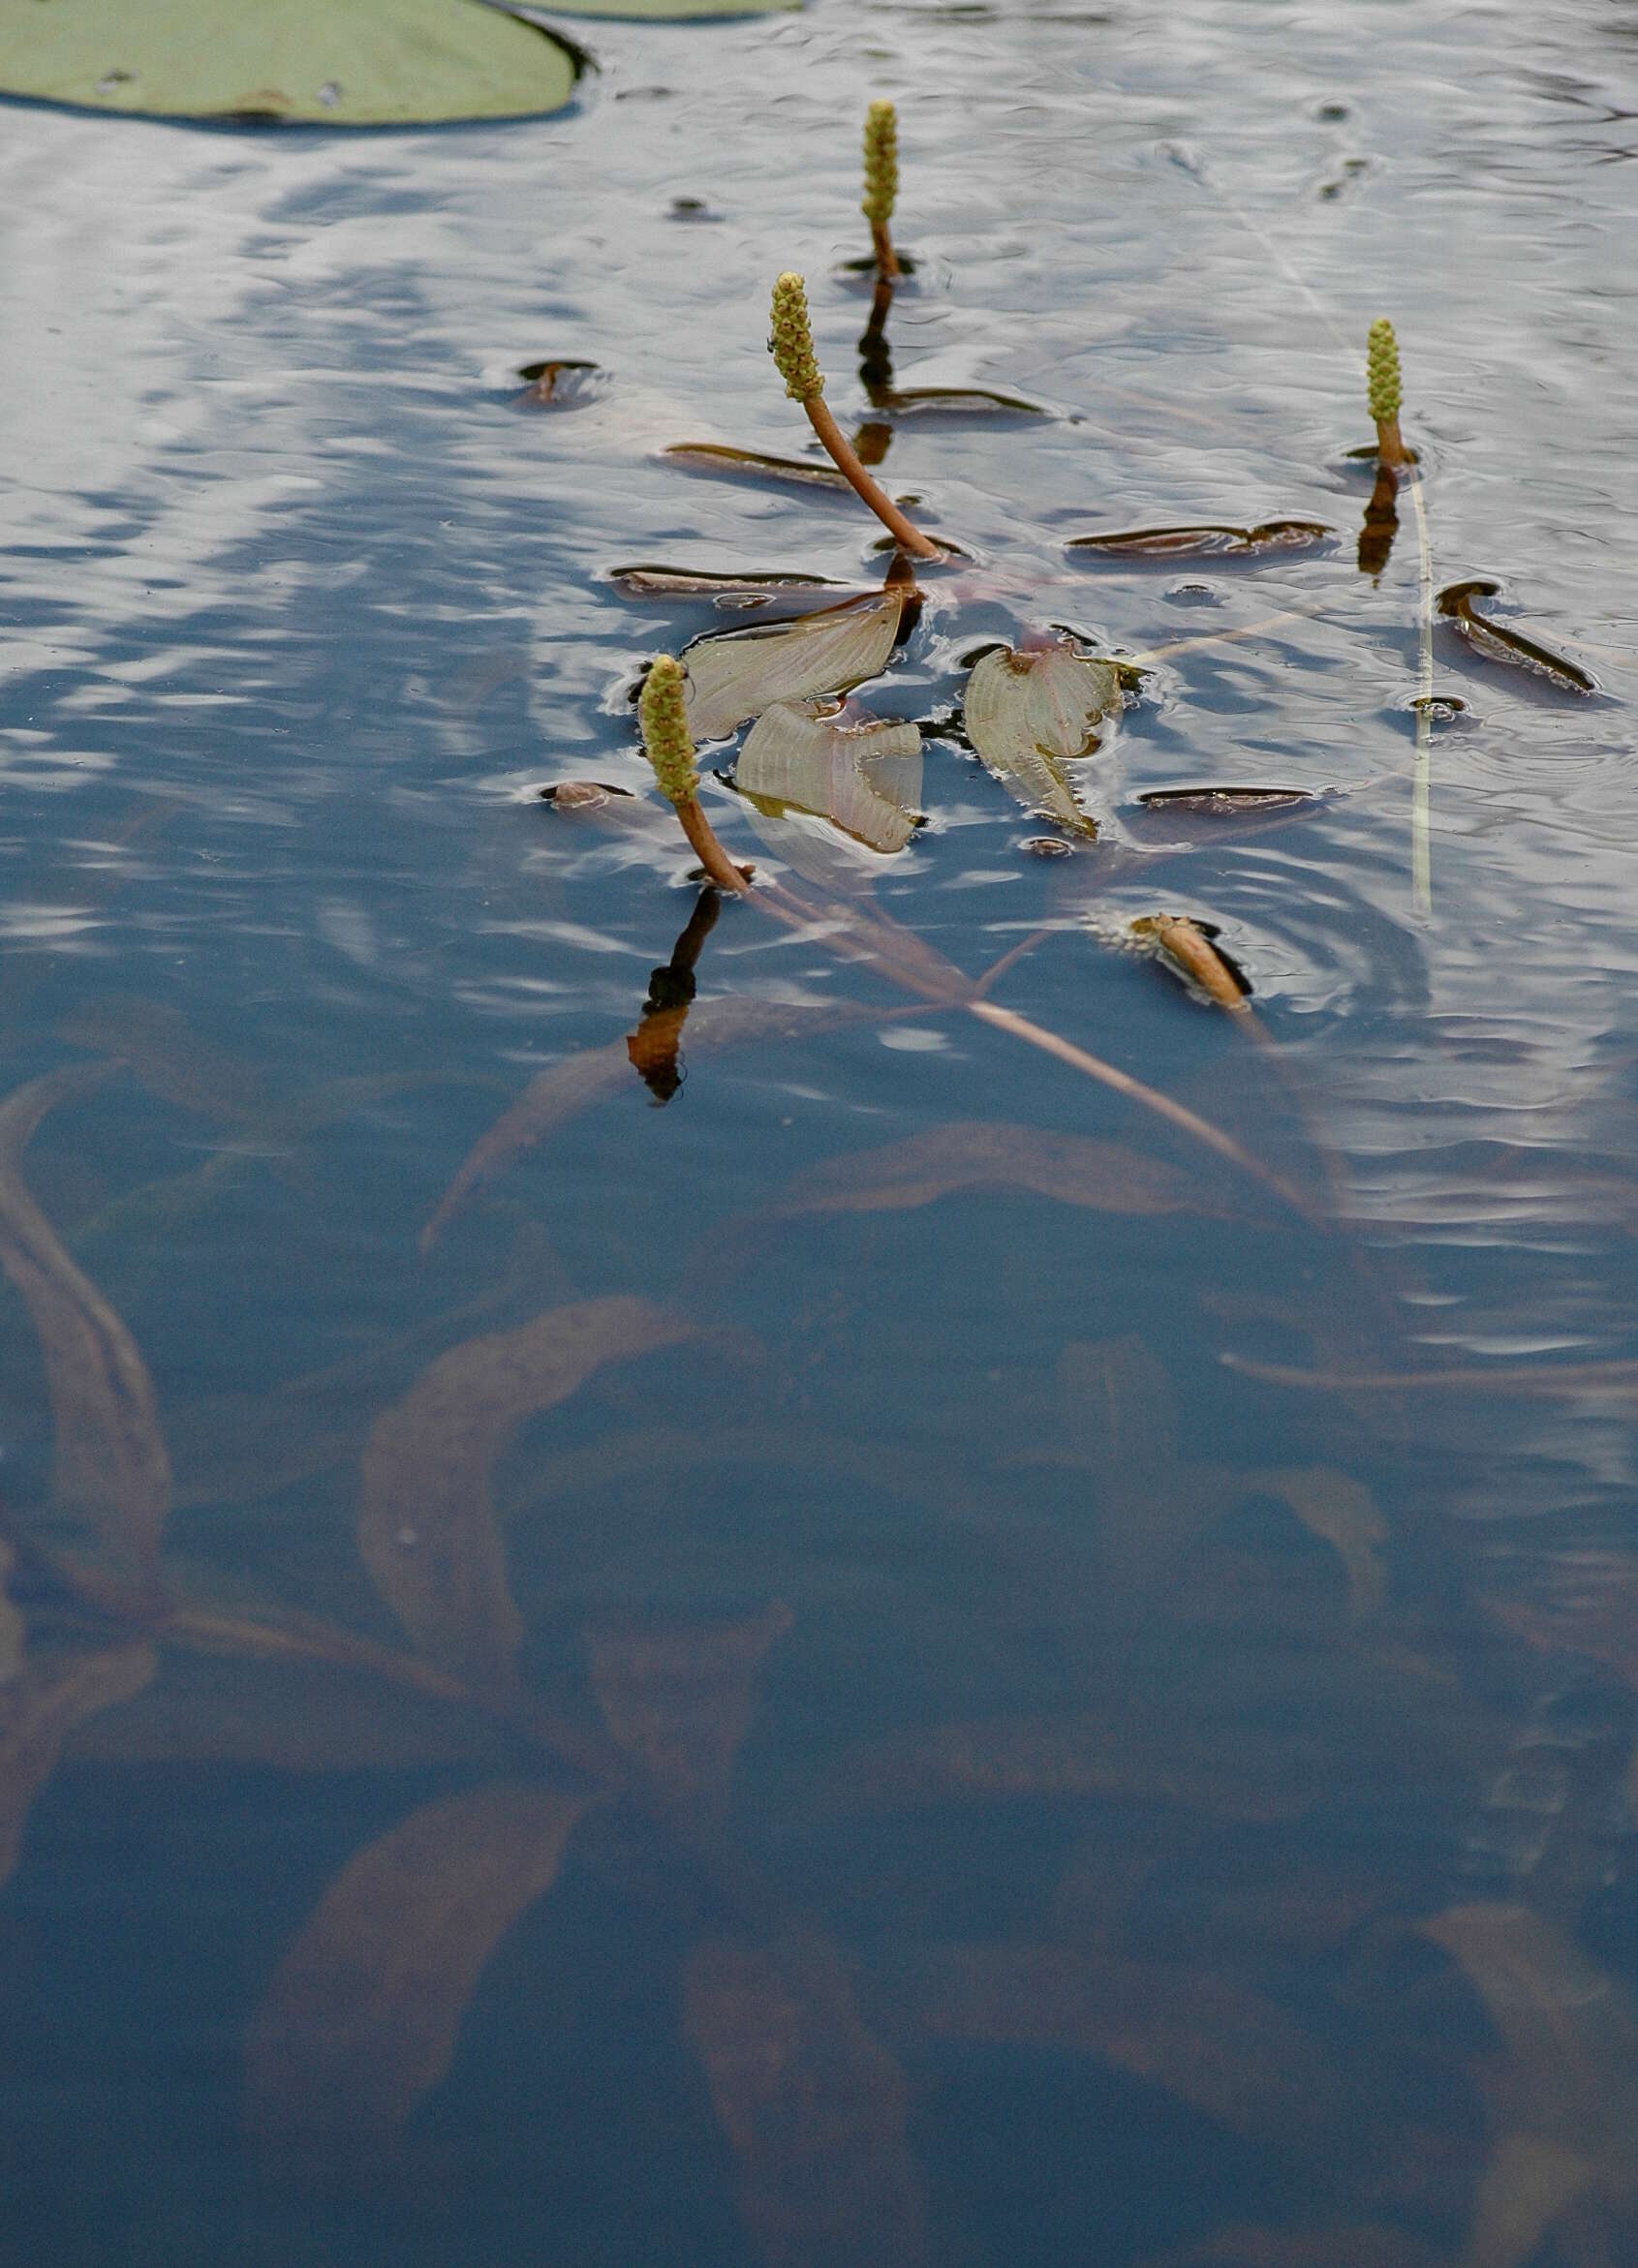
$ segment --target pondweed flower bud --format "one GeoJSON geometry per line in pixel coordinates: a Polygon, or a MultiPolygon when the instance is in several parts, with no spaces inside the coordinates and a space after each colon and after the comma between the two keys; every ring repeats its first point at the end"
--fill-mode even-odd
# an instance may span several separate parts
{"type": "Polygon", "coordinates": [[[895,106],[889,101],[881,100],[870,104],[864,131],[864,165],[865,196],[861,209],[874,227],[885,228],[893,213],[898,190],[897,126],[895,106]]]}
{"type": "Polygon", "coordinates": [[[1399,352],[1392,322],[1380,318],[1371,325],[1368,340],[1368,387],[1371,415],[1380,426],[1397,421],[1402,406],[1402,381],[1399,352]]]}
{"type": "Polygon", "coordinates": [[[655,659],[642,687],[639,702],[639,720],[646,752],[663,794],[676,807],[695,800],[700,782],[695,764],[695,747],[687,724],[684,690],[685,673],[681,663],[668,654],[655,659]]]}
{"type": "Polygon", "coordinates": [[[803,403],[823,394],[824,383],[814,349],[803,276],[788,270],[777,278],[772,292],[772,330],[768,344],[789,397],[803,403]]]}

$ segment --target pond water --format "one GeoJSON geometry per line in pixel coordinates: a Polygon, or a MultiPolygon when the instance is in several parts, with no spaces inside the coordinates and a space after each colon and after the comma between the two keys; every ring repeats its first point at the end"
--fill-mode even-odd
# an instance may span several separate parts
{"type": "Polygon", "coordinates": [[[1618,5],[817,5],[752,23],[583,25],[602,68],[556,118],[411,134],[203,129],[1,108],[3,989],[13,1101],[1,1111],[0,2029],[8,2261],[91,2263],[1102,2263],[1240,2268],[1607,2268],[1638,2255],[1638,278],[1632,266],[1638,14],[1618,5]],[[848,497],[690,471],[660,452],[683,442],[813,454],[763,352],[771,278],[804,270],[831,403],[934,531],[958,542],[867,705],[926,726],[910,842],[877,854],[735,795],[729,743],[704,751],[706,809],[759,890],[719,905],[652,788],[629,704],[648,656],[836,593],[742,611],[611,581],[630,563],[881,580],[877,528],[848,497]],[[1085,782],[1101,832],[1064,857],[956,731],[971,657],[1055,625],[1138,667],[1085,782]],[[876,410],[860,379],[859,123],[879,95],[899,104],[906,279],[885,319],[894,387],[986,387],[1047,412],[876,410]],[[1366,327],[1395,321],[1418,468],[1379,571],[1363,571],[1366,327]],[[1130,933],[1163,913],[1211,924],[1254,989],[1250,1019],[1195,997],[1130,933]],[[1417,728],[1429,595],[1479,577],[1478,612],[1587,671],[1590,694],[1431,620],[1432,706],[1417,728]],[[1068,551],[1085,534],[1319,522],[1323,540],[1246,555],[1068,551]],[[1187,1124],[980,1016],[958,986],[1017,951],[985,998],[1195,1115],[1187,1124]],[[1274,813],[1142,806],[1150,791],[1255,785],[1308,792],[1274,813]],[[521,368],[584,363],[529,405],[521,368]],[[643,799],[543,799],[584,780],[643,799]]]}

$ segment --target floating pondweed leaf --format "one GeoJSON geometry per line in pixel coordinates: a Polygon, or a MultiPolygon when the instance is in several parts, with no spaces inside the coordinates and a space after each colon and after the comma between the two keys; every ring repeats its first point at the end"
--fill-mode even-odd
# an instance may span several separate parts
{"type": "Polygon", "coordinates": [[[974,387],[932,387],[871,388],[872,407],[897,416],[933,415],[955,415],[1045,417],[1051,414],[1042,405],[989,389],[974,387]]]}
{"type": "MultiPolygon", "coordinates": [[[[608,812],[611,806],[627,804],[646,809],[632,790],[606,782],[577,780],[551,783],[539,790],[539,799],[550,805],[554,812],[566,816],[577,816],[608,812]]],[[[627,817],[625,812],[616,812],[616,818],[627,817]]]]}
{"type": "Polygon", "coordinates": [[[524,390],[514,397],[515,407],[546,409],[556,412],[572,411],[587,407],[603,391],[607,381],[597,362],[577,359],[557,359],[532,362],[519,368],[517,375],[529,383],[524,390]]]}
{"type": "Polygon", "coordinates": [[[151,1646],[140,1643],[32,1665],[0,1686],[0,1885],[8,1879],[15,1865],[32,1799],[54,1772],[64,1742],[75,1728],[91,1716],[134,1698],[154,1674],[158,1660],[151,1646]]]}
{"type": "Polygon", "coordinates": [[[0,1109],[0,1264],[24,1302],[41,1342],[55,1429],[55,1492],[63,1507],[89,1522],[105,1549],[128,1572],[143,1578],[153,1569],[171,1494],[171,1476],[151,1378],[128,1330],[113,1309],[70,1259],[20,1179],[21,1153],[47,1109],[106,1075],[101,1067],[53,1074],[19,1088],[0,1109]]]}
{"type": "Polygon", "coordinates": [[[1136,799],[1145,810],[1216,820],[1248,817],[1280,816],[1309,808],[1320,800],[1311,791],[1291,788],[1241,786],[1205,786],[1144,791],[1136,799]]]}
{"type": "Polygon", "coordinates": [[[819,487],[845,494],[852,493],[844,475],[826,461],[788,458],[751,451],[726,444],[689,443],[668,445],[662,453],[668,460],[689,469],[781,483],[819,487]]]}
{"type": "Polygon", "coordinates": [[[1449,619],[1478,654],[1542,675],[1561,690],[1588,696],[1599,690],[1594,680],[1576,664],[1535,641],[1473,612],[1474,599],[1499,596],[1502,586],[1493,581],[1476,579],[1447,587],[1437,595],[1437,612],[1449,619]]]}
{"type": "Polygon", "coordinates": [[[329,1888],[279,1966],[251,2029],[246,2059],[246,2115],[252,2130],[275,2144],[327,2151],[340,2142],[380,2140],[400,2124],[447,2073],[466,2009],[488,1959],[522,1914],[552,1885],[584,1799],[541,1786],[483,1788],[428,1804],[355,1856],[329,1888]]]}
{"type": "Polygon", "coordinates": [[[788,621],[709,633],[686,646],[682,659],[687,672],[686,700],[689,728],[696,740],[722,739],[776,703],[843,692],[881,672],[899,637],[908,594],[898,587],[842,602],[788,621]]]}
{"type": "Polygon", "coordinates": [[[755,1710],[758,1673],[767,1651],[793,1624],[790,1609],[778,1601],[743,1621],[666,1628],[604,1626],[586,1633],[593,1690],[616,1745],[639,1762],[665,1802],[714,1818],[726,1812],[734,1763],[755,1710]]]}
{"type": "Polygon", "coordinates": [[[675,567],[655,564],[637,564],[610,569],[607,580],[625,597],[651,597],[708,598],[719,603],[764,603],[771,595],[794,591],[847,588],[832,578],[796,571],[720,571],[675,567]]]}
{"type": "Polygon", "coordinates": [[[559,109],[571,99],[580,66],[576,52],[542,27],[478,0],[213,0],[206,24],[195,0],[147,0],[136,11],[123,0],[33,0],[25,9],[9,9],[0,35],[0,92],[105,109],[185,118],[245,118],[346,126],[537,115],[559,109]]]}
{"type": "Polygon", "coordinates": [[[1299,520],[1278,520],[1248,528],[1220,524],[1202,524],[1143,529],[1070,538],[1066,548],[1091,559],[1104,558],[1118,562],[1156,560],[1166,564],[1180,556],[1207,556],[1242,559],[1313,547],[1328,538],[1331,532],[1325,525],[1299,520]]]}
{"type": "Polygon", "coordinates": [[[861,2021],[850,1979],[835,1949],[819,1939],[794,1936],[767,1945],[737,1937],[699,1946],[689,1959],[685,1978],[686,2024],[704,2067],[716,2114],[739,2160],[741,2215],[768,2268],[910,2268],[924,2257],[922,2191],[907,2139],[910,2090],[899,2065],[861,2021]]]}
{"type": "Polygon", "coordinates": [[[505,1680],[523,1627],[507,1584],[505,1556],[489,1493],[489,1470],[508,1437],[525,1418],[564,1401],[598,1366],[680,1341],[694,1327],[639,1298],[615,1297],[548,1309],[517,1330],[472,1339],[436,1359],[406,1395],[376,1420],[362,1457],[358,1537],[360,1552],[379,1590],[410,1634],[437,1659],[481,1680],[505,1680]]]}
{"type": "Polygon", "coordinates": [[[765,710],[746,739],[735,766],[734,784],[768,816],[780,817],[788,807],[823,818],[869,850],[887,855],[903,849],[919,824],[922,782],[922,742],[916,724],[819,712],[817,704],[780,702],[765,710]]]}
{"type": "Polygon", "coordinates": [[[902,1142],[835,1158],[795,1178],[772,1210],[771,1217],[913,1209],[954,1194],[981,1190],[1019,1190],[1090,1210],[1142,1215],[1182,1212],[1222,1217],[1226,1210],[1196,1182],[1172,1166],[1111,1143],[999,1121],[958,1121],[902,1142]]]}
{"type": "Polygon", "coordinates": [[[993,648],[981,657],[969,677],[964,699],[964,729],[983,763],[1029,808],[1082,835],[1095,838],[1097,824],[1077,799],[1067,766],[1097,751],[1102,741],[1097,726],[1120,713],[1124,701],[1116,664],[1084,655],[1066,638],[1024,649],[993,648]]]}
{"type": "Polygon", "coordinates": [[[1546,1921],[1523,1906],[1477,1903],[1448,1910],[1420,1927],[1459,1964],[1477,1992],[1506,2050],[1506,2062],[1489,2073],[1497,2148],[1479,2185],[1463,2268],[1522,2268],[1571,2202],[1595,2191],[1620,2223],[1623,2250],[1596,2257],[1630,2257],[1638,2229],[1638,2027],[1627,1995],[1546,1921]]]}
{"type": "Polygon", "coordinates": [[[1286,2149],[1312,2145],[1336,2105],[1338,2090],[1332,2068],[1315,2043],[1270,1999],[1204,1969],[1128,1960],[1104,1947],[1093,1958],[1051,1944],[970,1943],[937,1946],[904,1957],[893,1977],[912,2019],[933,2035],[997,2045],[1066,2050],[1096,2056],[1168,2091],[1235,2131],[1268,2137],[1286,2149]]]}
{"type": "MultiPolygon", "coordinates": [[[[627,1086],[632,1075],[626,1040],[569,1057],[539,1074],[519,1099],[473,1148],[421,1234],[420,1249],[428,1252],[448,1223],[480,1186],[503,1172],[542,1138],[607,1094],[627,1086]]],[[[694,1005],[689,1023],[690,1054],[746,1044],[800,1040],[872,1016],[870,1007],[845,1000],[818,1005],[726,996],[694,1005]]]]}

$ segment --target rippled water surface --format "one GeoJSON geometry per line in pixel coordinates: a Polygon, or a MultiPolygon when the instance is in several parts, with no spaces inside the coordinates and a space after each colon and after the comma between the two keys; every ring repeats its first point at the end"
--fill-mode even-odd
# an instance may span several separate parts
{"type": "Polygon", "coordinates": [[[0,105],[0,979],[13,1097],[0,1111],[0,2060],[7,2260],[44,2264],[1098,2263],[1240,2268],[1612,2268],[1638,2255],[1638,286],[1632,264],[1638,15],[1620,5],[814,6],[753,23],[585,25],[601,68],[554,119],[411,133],[202,130],[0,105]],[[653,790],[629,704],[648,656],[813,600],[739,611],[610,579],[631,563],[881,581],[876,528],[847,496],[716,477],[662,456],[679,442],[812,453],[763,351],[773,274],[802,269],[837,417],[866,423],[857,130],[876,95],[899,103],[907,280],[885,320],[892,387],[988,387],[1048,413],[876,410],[881,479],[957,544],[867,705],[925,727],[910,843],[879,854],[735,794],[730,743],[704,751],[706,809],[761,887],[719,905],[653,790]],[[974,654],[1058,626],[1136,667],[1087,780],[1100,838],[1061,857],[957,730],[974,654]],[[1420,480],[1367,572],[1366,327],[1396,322],[1420,480]],[[1254,989],[1250,1019],[1191,996],[1130,932],[1164,913],[1211,924],[1254,989]],[[1479,577],[1478,612],[1588,672],[1590,695],[1430,621],[1433,705],[1417,747],[1426,601],[1479,577]],[[1069,551],[1087,534],[1314,521],[1323,540],[1246,555],[1069,551]],[[1249,784],[1309,791],[1295,811],[1192,814],[1143,794],[1249,784]],[[520,369],[588,363],[529,404],[520,369]]]}

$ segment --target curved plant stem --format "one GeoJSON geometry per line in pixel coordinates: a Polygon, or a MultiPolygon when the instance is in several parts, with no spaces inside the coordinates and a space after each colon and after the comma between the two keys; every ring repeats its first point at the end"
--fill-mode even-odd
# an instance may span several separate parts
{"type": "Polygon", "coordinates": [[[674,806],[686,837],[710,880],[722,888],[740,894],[748,893],[751,888],[750,871],[739,867],[731,861],[716,837],[697,799],[689,796],[674,806]]]}
{"type": "Polygon", "coordinates": [[[837,424],[821,394],[805,397],[803,406],[815,431],[832,460],[849,483],[907,551],[924,560],[943,557],[941,546],[918,530],[866,471],[853,448],[837,424]]]}

